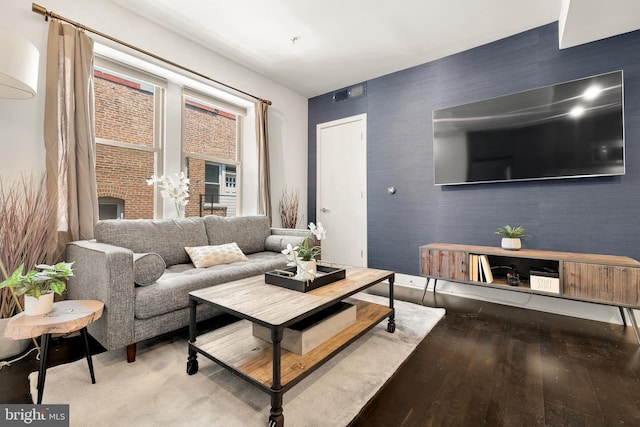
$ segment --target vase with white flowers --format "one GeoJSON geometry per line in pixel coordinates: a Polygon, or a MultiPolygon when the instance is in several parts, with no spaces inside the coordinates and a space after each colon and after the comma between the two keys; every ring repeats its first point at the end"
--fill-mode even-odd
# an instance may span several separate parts
{"type": "Polygon", "coordinates": [[[321,245],[310,246],[310,240],[313,235],[318,242],[326,237],[326,230],[321,223],[315,224],[313,222],[308,225],[310,231],[308,236],[305,239],[302,245],[293,247],[291,244],[287,244],[287,248],[281,252],[287,256],[289,261],[288,266],[296,266],[296,271],[295,280],[313,281],[317,273],[317,265],[316,258],[321,252],[321,245]]]}
{"type": "Polygon", "coordinates": [[[149,179],[145,180],[149,186],[157,183],[160,189],[160,193],[162,197],[169,200],[174,204],[177,213],[176,218],[185,218],[185,208],[188,203],[189,193],[189,186],[190,182],[188,177],[182,172],[174,174],[177,178],[177,182],[171,177],[163,175],[159,177],[154,175],[149,179]]]}

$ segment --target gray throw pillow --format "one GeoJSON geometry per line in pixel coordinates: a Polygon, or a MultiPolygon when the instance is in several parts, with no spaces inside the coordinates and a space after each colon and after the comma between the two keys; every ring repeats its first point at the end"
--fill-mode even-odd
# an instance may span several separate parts
{"type": "Polygon", "coordinates": [[[134,263],[133,268],[134,283],[140,286],[146,286],[154,283],[161,277],[165,270],[166,266],[162,257],[156,253],[133,253],[133,259],[134,263]]]}
{"type": "Polygon", "coordinates": [[[291,244],[293,248],[294,246],[301,246],[304,242],[305,238],[303,237],[292,236],[282,235],[271,235],[266,238],[265,243],[265,248],[267,251],[280,252],[287,248],[287,244],[291,244]]]}

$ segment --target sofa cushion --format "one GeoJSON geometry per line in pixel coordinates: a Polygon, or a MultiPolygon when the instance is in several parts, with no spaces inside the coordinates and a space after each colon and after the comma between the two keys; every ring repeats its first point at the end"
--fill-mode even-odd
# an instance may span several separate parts
{"type": "Polygon", "coordinates": [[[146,286],[151,284],[161,277],[165,270],[166,266],[164,261],[160,255],[155,253],[133,253],[133,273],[134,283],[140,286],[146,286]]]}
{"type": "Polygon", "coordinates": [[[210,246],[184,247],[196,268],[204,268],[222,264],[228,264],[241,261],[249,260],[240,249],[236,243],[232,242],[227,244],[210,246]]]}
{"type": "Polygon", "coordinates": [[[134,312],[136,319],[148,319],[180,309],[188,307],[189,297],[189,292],[206,287],[218,285],[232,281],[262,274],[271,270],[285,268],[287,261],[286,256],[280,253],[272,252],[259,252],[247,256],[248,260],[230,264],[223,264],[206,268],[195,268],[192,263],[175,265],[167,268],[163,276],[152,286],[135,287],[134,312]]]}
{"type": "Polygon", "coordinates": [[[144,219],[122,220],[104,220],[97,223],[94,229],[95,239],[99,242],[127,248],[136,253],[147,253],[151,252],[159,254],[163,259],[167,267],[175,264],[190,263],[190,260],[184,248],[188,246],[203,246],[208,244],[207,235],[203,220],[200,216],[175,220],[150,220],[144,219]]]}
{"type": "Polygon", "coordinates": [[[236,242],[243,253],[250,254],[265,251],[265,239],[271,234],[271,231],[269,219],[265,216],[220,217],[213,215],[203,217],[209,245],[219,245],[227,243],[236,242]]]}

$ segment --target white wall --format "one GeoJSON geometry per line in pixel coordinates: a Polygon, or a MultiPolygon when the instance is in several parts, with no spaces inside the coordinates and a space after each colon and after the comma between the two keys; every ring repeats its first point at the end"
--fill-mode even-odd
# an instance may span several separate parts
{"type": "MultiPolygon", "coordinates": [[[[300,192],[301,212],[306,212],[307,166],[307,98],[207,49],[121,8],[106,0],[43,0],[36,2],[51,11],[187,67],[225,83],[274,102],[269,111],[269,134],[271,165],[272,200],[274,225],[280,225],[277,204],[284,185],[297,187],[300,192]]],[[[26,101],[0,99],[0,177],[17,178],[22,173],[41,175],[45,170],[43,134],[46,48],[48,25],[42,16],[31,11],[31,3],[23,0],[2,0],[3,21],[1,26],[31,41],[40,50],[40,68],[37,97],[26,101]]],[[[257,202],[257,186],[249,186],[243,195],[243,214],[255,213],[257,202]]],[[[255,159],[247,159],[245,170],[247,181],[256,176],[255,159]]],[[[255,141],[254,132],[247,131],[245,136],[255,141]]],[[[252,154],[252,150],[246,150],[247,155],[252,154]]]]}

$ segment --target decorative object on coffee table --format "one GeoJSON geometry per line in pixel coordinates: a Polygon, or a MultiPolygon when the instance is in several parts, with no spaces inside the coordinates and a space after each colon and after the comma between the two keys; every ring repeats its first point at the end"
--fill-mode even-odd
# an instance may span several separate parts
{"type": "Polygon", "coordinates": [[[56,333],[65,334],[80,330],[84,343],[84,348],[89,368],[92,383],[95,383],[95,378],[88,341],[86,326],[101,317],[104,306],[103,302],[92,300],[68,300],[54,303],[52,311],[46,315],[34,316],[28,316],[23,312],[13,317],[9,322],[5,330],[5,338],[12,339],[18,339],[33,338],[41,336],[41,349],[38,377],[38,388],[37,404],[42,404],[47,365],[48,348],[51,334],[56,333]]]}
{"type": "Polygon", "coordinates": [[[288,257],[289,261],[288,266],[296,266],[296,273],[295,278],[299,280],[312,281],[316,278],[317,268],[316,258],[321,252],[321,245],[310,246],[310,239],[313,235],[319,242],[326,237],[326,230],[321,223],[315,225],[312,221],[308,226],[310,230],[308,237],[304,241],[303,245],[294,247],[290,244],[287,244],[287,248],[281,251],[288,257]]]}
{"type": "Polygon", "coordinates": [[[508,224],[503,227],[498,227],[494,234],[503,235],[501,243],[501,248],[508,250],[521,250],[521,242],[520,238],[525,237],[530,237],[526,234],[526,230],[522,226],[512,227],[508,224]]]}
{"type": "Polygon", "coordinates": [[[316,267],[317,269],[314,280],[306,280],[298,278],[296,272],[298,267],[289,267],[285,269],[281,269],[275,270],[265,273],[265,283],[283,287],[301,292],[307,292],[345,278],[345,269],[326,266],[321,264],[316,267]]]}

